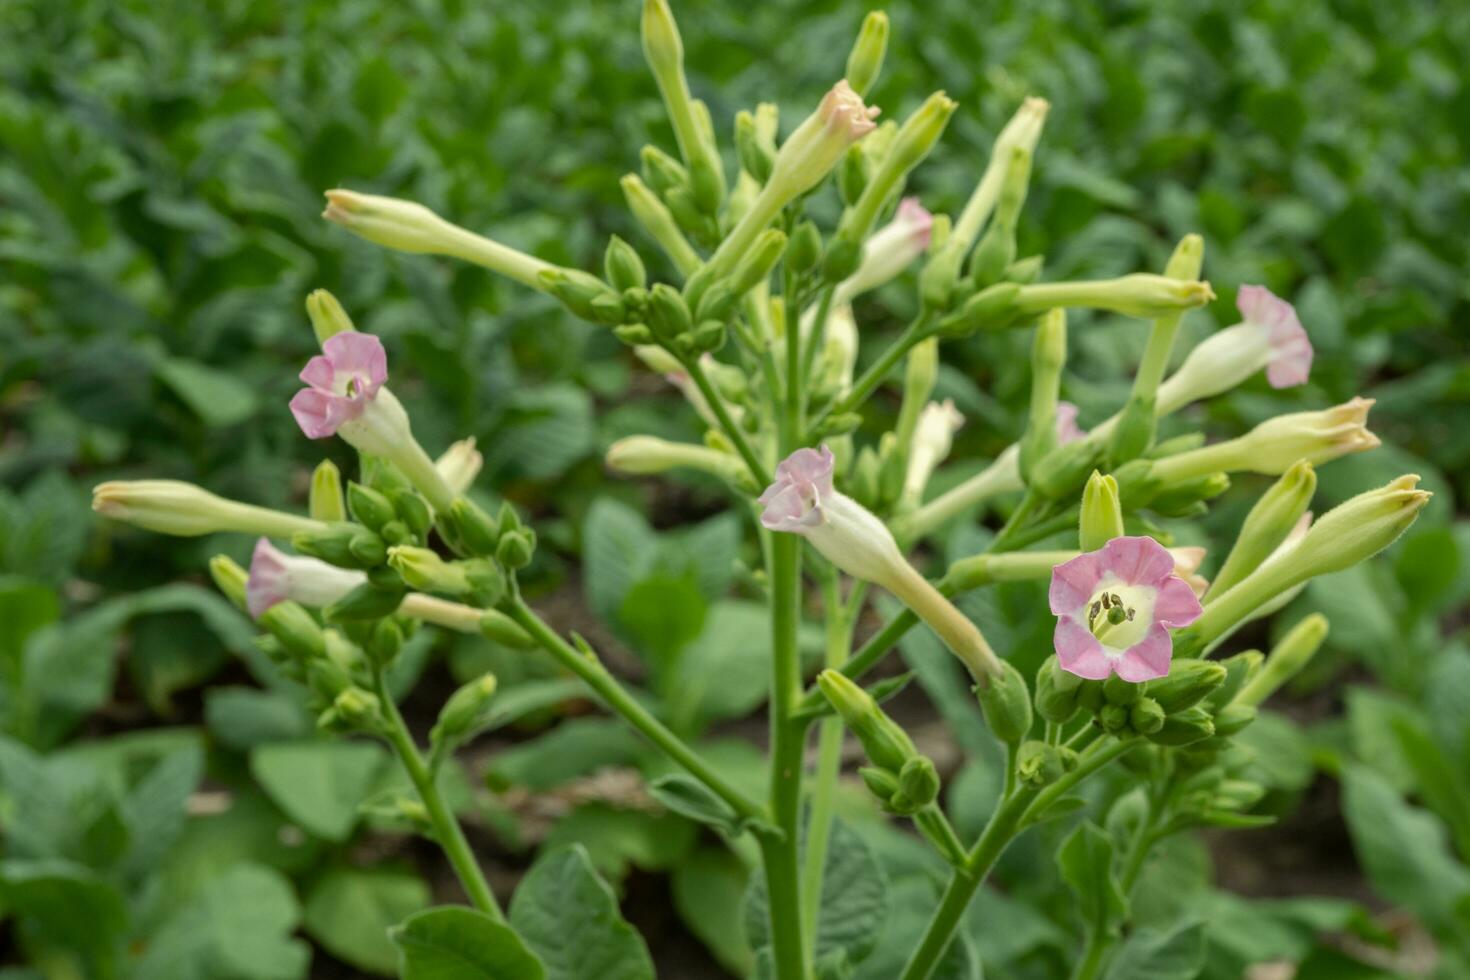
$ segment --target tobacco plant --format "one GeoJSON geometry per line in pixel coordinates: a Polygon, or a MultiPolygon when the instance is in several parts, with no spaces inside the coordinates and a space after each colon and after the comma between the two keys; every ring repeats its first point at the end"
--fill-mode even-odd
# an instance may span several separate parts
{"type": "Polygon", "coordinates": [[[342,189],[327,191],[326,219],[382,247],[468,261],[553,298],[597,330],[608,330],[685,396],[706,428],[699,445],[635,434],[610,447],[608,467],[635,476],[694,469],[719,481],[758,539],[763,565],[745,583],[770,609],[768,783],[759,794],[737,783],[610,670],[586,640],[542,616],[520,588],[538,536],[508,503],[493,514],[466,495],[481,464],[473,442],[425,448],[391,387],[386,349],[323,290],[305,303],[322,352],[307,362],[289,408],[307,439],[341,439],[357,450],[361,468],[347,485],[329,461],[314,472],[306,515],[245,505],[178,481],[111,482],[95,489],[94,509],[115,519],[176,536],[232,531],[260,538],[248,570],[221,556],[209,566],[217,585],[261,627],[260,649],[309,693],[322,730],[386,742],[415,790],[388,807],[442,847],[471,907],[419,912],[394,931],[404,976],[649,977],[648,953],[576,850],[547,856],[521,887],[602,909],[595,935],[558,935],[554,909],[516,898],[506,915],[441,788],[442,764],[496,719],[496,677],[487,673],[454,692],[422,745],[400,715],[387,675],[410,635],[425,628],[481,633],[509,647],[542,649],[606,708],[662,751],[679,770],[649,784],[657,801],[759,854],[747,925],[758,977],[847,977],[874,951],[871,937],[847,934],[826,910],[843,897],[825,872],[833,849],[845,847],[834,812],[843,738],[853,735],[867,760],[858,775],[878,804],[941,856],[950,878],[926,926],[885,953],[906,980],[979,974],[958,929],[974,895],[1009,844],[1044,821],[1074,820],[1056,855],[1086,927],[1075,938],[1074,978],[1140,975],[1150,957],[1202,955],[1153,936],[1129,944],[1129,896],[1152,850],[1169,837],[1199,826],[1251,828],[1272,818],[1251,813],[1264,788],[1246,777],[1251,752],[1235,738],[1255,721],[1258,707],[1309,662],[1328,631],[1325,616],[1302,619],[1270,652],[1226,652],[1236,629],[1280,609],[1312,579],[1365,561],[1402,535],[1429,497],[1408,475],[1311,518],[1316,467],[1379,444],[1367,428],[1368,400],[1277,416],[1236,438],[1209,444],[1200,431],[1159,439],[1160,422],[1263,371],[1275,389],[1304,383],[1313,346],[1292,305],[1256,285],[1238,290],[1240,321],[1189,349],[1171,372],[1181,319],[1213,299],[1199,235],[1184,236],[1163,268],[1100,281],[1048,281],[1042,255],[1018,255],[1017,232],[1049,105],[1028,97],[1001,131],[961,213],[932,215],[907,186],[961,107],[938,91],[897,124],[866,103],[889,41],[885,15],[867,16],[840,79],[786,133],[772,103],[739,112],[722,148],[711,113],[687,86],[680,38],[666,0],[645,0],[642,44],[671,121],[677,152],[647,145],[621,188],[647,243],[610,240],[599,273],[556,265],[458,227],[419,204],[342,189]],[[940,770],[883,706],[908,675],[872,677],[896,644],[912,629],[929,630],[957,660],[1004,756],[1004,784],[983,831],[967,840],[942,805],[940,770]],[[1030,335],[1030,403],[1024,435],[989,464],[937,495],[928,490],[964,420],[951,402],[932,401],[944,345],[1007,331],[1030,335]],[[1069,309],[1131,317],[1148,337],[1127,398],[1114,415],[1084,431],[1059,391],[1068,347],[1069,309]],[[1028,677],[953,600],[969,591],[1030,579],[1048,582],[1054,652],[1028,677]],[[1202,578],[1203,549],[1175,546],[1170,528],[1203,514],[1239,471],[1279,477],[1254,505],[1211,581],[1202,578]],[[869,356],[852,302],[916,268],[915,314],[895,340],[869,356]],[[985,548],[929,578],[918,566],[926,542],[974,516],[984,503],[1006,515],[985,548]],[[1105,768],[1124,773],[1131,787],[1094,818],[1079,788],[1105,768]],[[823,635],[821,669],[810,677],[802,657],[803,626],[815,618],[823,635]],[[896,424],[874,434],[864,408],[895,391],[896,424]],[[833,193],[842,207],[834,227],[819,226],[807,205],[833,193]],[[854,642],[882,592],[897,602],[882,626],[854,642]],[[656,247],[671,275],[651,278],[647,258],[656,247]]]}

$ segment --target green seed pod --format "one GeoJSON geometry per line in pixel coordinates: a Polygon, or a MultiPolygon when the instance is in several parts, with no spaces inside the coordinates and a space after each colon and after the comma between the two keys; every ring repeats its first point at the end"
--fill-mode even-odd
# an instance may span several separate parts
{"type": "Polygon", "coordinates": [[[1063,724],[1071,720],[1079,710],[1078,693],[1083,684],[1083,679],[1062,669],[1056,656],[1052,655],[1042,665],[1038,672],[1036,682],[1035,704],[1037,712],[1044,720],[1057,724],[1063,724]]]}
{"type": "Polygon", "coordinates": [[[668,342],[689,331],[693,325],[692,317],[684,298],[676,289],[666,283],[658,283],[653,286],[650,292],[649,309],[649,324],[656,336],[668,342]]]}
{"type": "Polygon", "coordinates": [[[794,230],[785,254],[785,260],[787,267],[797,274],[805,273],[815,267],[822,255],[822,243],[821,234],[814,222],[804,219],[794,230]]]}
{"type": "Polygon", "coordinates": [[[988,686],[977,686],[976,693],[988,725],[997,738],[1008,744],[1016,744],[1026,737],[1032,726],[1032,707],[1030,694],[1024,677],[1012,664],[1002,661],[1000,673],[991,680],[988,686]]]}
{"type": "Polygon", "coordinates": [[[1256,719],[1258,709],[1248,705],[1230,705],[1215,712],[1214,717],[1215,730],[1218,735],[1228,737],[1236,734],[1246,728],[1256,719]]]}
{"type": "Polygon", "coordinates": [[[383,525],[397,518],[396,511],[388,497],[384,494],[355,482],[349,482],[347,495],[349,510],[357,521],[375,531],[380,531],[383,525]]]}
{"type": "Polygon", "coordinates": [[[618,236],[612,235],[604,253],[604,274],[609,284],[616,290],[641,289],[646,285],[646,268],[636,249],[618,236]]]}
{"type": "Polygon", "coordinates": [[[1128,706],[1112,703],[1105,703],[1097,713],[1097,719],[1102,729],[1110,734],[1118,734],[1128,729],[1130,721],[1130,710],[1128,706]]]}
{"type": "Polygon", "coordinates": [[[433,516],[431,509],[422,496],[411,490],[393,490],[386,494],[392,503],[399,520],[403,522],[415,536],[422,539],[432,526],[433,516]]]}
{"type": "Polygon", "coordinates": [[[496,560],[506,568],[516,570],[526,567],[533,557],[535,548],[535,535],[530,529],[523,528],[518,532],[502,535],[496,550],[496,560]]]}
{"type": "Polygon", "coordinates": [[[1167,716],[1162,707],[1152,698],[1144,697],[1132,705],[1129,712],[1129,727],[1140,735],[1150,735],[1156,733],[1162,728],[1167,716]]]}
{"type": "Polygon", "coordinates": [[[1198,705],[1178,712],[1170,713],[1159,730],[1147,736],[1149,740],[1157,744],[1174,747],[1184,746],[1208,738],[1214,734],[1215,730],[1210,713],[1198,705]]]}
{"type": "Polygon", "coordinates": [[[378,621],[373,627],[364,651],[372,661],[381,667],[386,667],[392,664],[401,650],[405,639],[403,631],[398,622],[392,618],[386,618],[378,621]]]}
{"type": "Polygon", "coordinates": [[[1181,659],[1175,655],[1166,677],[1148,681],[1143,693],[1157,702],[1166,713],[1171,715],[1188,709],[1202,701],[1226,681],[1227,669],[1219,663],[1194,659],[1181,659]]]}
{"type": "Polygon", "coordinates": [[[929,805],[936,799],[941,785],[940,779],[932,761],[925,756],[916,756],[908,760],[898,774],[899,792],[911,802],[916,809],[929,805]]]}

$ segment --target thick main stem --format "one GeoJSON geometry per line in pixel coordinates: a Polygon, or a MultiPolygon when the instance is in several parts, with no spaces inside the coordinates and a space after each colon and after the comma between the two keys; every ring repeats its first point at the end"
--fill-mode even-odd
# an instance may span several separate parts
{"type": "MultiPolygon", "coordinates": [[[[803,927],[806,935],[814,936],[822,899],[822,885],[835,801],[835,790],[841,767],[841,752],[844,730],[840,717],[828,716],[820,721],[818,760],[814,776],[802,877],[803,927]]],[[[847,658],[851,641],[852,620],[842,599],[839,572],[829,565],[823,576],[823,602],[826,619],[824,667],[831,669],[840,668],[847,658]]]]}
{"type": "Polygon", "coordinates": [[[806,723],[793,715],[801,692],[798,634],[802,582],[800,569],[801,539],[796,534],[771,534],[770,546],[773,641],[773,666],[770,705],[770,812],[781,834],[763,837],[761,843],[769,896],[770,930],[777,977],[781,980],[799,980],[808,974],[808,959],[803,929],[798,841],[806,723]]]}
{"type": "Polygon", "coordinates": [[[712,769],[706,760],[643,707],[596,659],[580,653],[548,626],[518,595],[512,601],[507,614],[560,663],[586,683],[610,709],[619,715],[730,806],[741,816],[753,820],[763,820],[767,816],[760,806],[747,798],[712,769]]]}
{"type": "Polygon", "coordinates": [[[429,817],[436,840],[450,862],[473,907],[499,921],[504,921],[504,916],[472,851],[459,823],[440,793],[433,777],[414,742],[380,672],[377,679],[378,694],[386,714],[387,728],[385,735],[408,774],[429,817]]]}

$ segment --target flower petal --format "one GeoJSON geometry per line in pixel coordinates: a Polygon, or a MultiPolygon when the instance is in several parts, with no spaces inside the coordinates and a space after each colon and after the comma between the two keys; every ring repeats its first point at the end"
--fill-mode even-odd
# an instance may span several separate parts
{"type": "Polygon", "coordinates": [[[1049,592],[1050,609],[1053,615],[1062,616],[1078,613],[1085,610],[1103,576],[1103,569],[1098,559],[1099,553],[1093,552],[1078,556],[1054,567],[1049,592]]]}
{"type": "Polygon", "coordinates": [[[290,401],[290,410],[306,436],[314,440],[333,436],[342,424],[356,418],[362,414],[366,402],[327,393],[315,388],[308,388],[298,392],[290,401]]]}
{"type": "Polygon", "coordinates": [[[1124,651],[1120,659],[1115,662],[1116,673],[1124,680],[1136,683],[1167,676],[1172,655],[1172,641],[1167,628],[1156,622],[1141,641],[1124,651]]]}
{"type": "Polygon", "coordinates": [[[809,506],[800,489],[796,485],[775,483],[758,499],[764,508],[759,518],[763,526],[770,530],[785,531],[798,531],[820,521],[821,517],[815,508],[809,506]]]}
{"type": "Polygon", "coordinates": [[[1153,610],[1153,621],[1170,628],[1177,628],[1186,626],[1195,621],[1202,613],[1202,606],[1194,591],[1186,580],[1172,576],[1159,587],[1153,610]]]}
{"type": "Polygon", "coordinates": [[[1066,401],[1059,401],[1056,408],[1055,421],[1057,439],[1060,445],[1065,445],[1079,440],[1085,437],[1086,433],[1082,430],[1076,421],[1079,413],[1078,407],[1073,403],[1066,401]]]}
{"type": "Polygon", "coordinates": [[[332,392],[336,374],[332,362],[326,355],[317,355],[309,359],[299,376],[301,380],[311,387],[327,392],[332,392]]]}
{"type": "Polygon", "coordinates": [[[1100,641],[1081,623],[1070,617],[1063,617],[1058,620],[1054,633],[1054,648],[1062,668],[1080,677],[1097,680],[1105,679],[1113,669],[1113,665],[1100,641]]]}
{"type": "Polygon", "coordinates": [[[350,375],[359,381],[362,390],[356,393],[369,398],[373,397],[387,379],[386,353],[381,342],[376,336],[355,331],[344,331],[329,338],[322,347],[337,375],[350,375]]]}
{"type": "Polygon", "coordinates": [[[252,555],[246,589],[247,609],[252,618],[258,619],[268,609],[287,598],[288,569],[284,554],[274,547],[267,538],[261,537],[257,542],[252,555]]]}
{"type": "Polygon", "coordinates": [[[827,446],[823,445],[818,449],[804,448],[796,450],[777,466],[775,476],[777,484],[784,481],[813,486],[819,496],[832,492],[835,457],[827,446]]]}
{"type": "Polygon", "coordinates": [[[1173,573],[1174,561],[1168,551],[1154,539],[1146,536],[1122,536],[1111,540],[1101,549],[1100,559],[1103,570],[1112,573],[1129,585],[1145,585],[1158,586],[1173,573]]]}

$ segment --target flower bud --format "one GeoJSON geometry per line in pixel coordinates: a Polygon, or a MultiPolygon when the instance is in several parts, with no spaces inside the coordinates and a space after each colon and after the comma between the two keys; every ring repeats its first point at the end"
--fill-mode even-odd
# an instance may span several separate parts
{"type": "Polygon", "coordinates": [[[348,686],[339,692],[333,700],[332,705],[319,719],[319,725],[323,728],[342,731],[375,731],[382,726],[381,702],[374,693],[355,686],[348,686]]]}
{"type": "Polygon", "coordinates": [[[921,415],[937,382],[939,365],[939,344],[937,338],[928,338],[917,343],[910,350],[906,359],[903,391],[898,419],[893,430],[898,445],[906,450],[913,444],[921,415]]]}
{"type": "Polygon", "coordinates": [[[643,49],[666,107],[682,154],[690,172],[690,185],[701,211],[712,214],[718,209],[724,194],[724,180],[711,134],[702,117],[705,111],[691,98],[684,73],[682,41],[666,0],[645,0],[641,25],[643,49]]]}
{"type": "Polygon", "coordinates": [[[287,651],[300,660],[307,661],[326,656],[326,639],[321,627],[305,608],[293,601],[283,601],[266,608],[258,617],[258,624],[268,631],[287,651]]]}
{"type": "Polygon", "coordinates": [[[684,298],[677,290],[665,283],[657,283],[650,292],[649,307],[649,325],[657,336],[667,342],[671,342],[691,329],[693,325],[692,317],[684,298]]]}
{"type": "Polygon", "coordinates": [[[1018,300],[1021,290],[1034,287],[1022,287],[1012,283],[998,283],[971,296],[960,309],[940,322],[938,330],[940,336],[952,339],[967,337],[977,331],[994,332],[1017,325],[1019,313],[1018,300]]]}
{"type": "Polygon", "coordinates": [[[604,272],[606,280],[615,289],[620,291],[635,288],[642,289],[646,284],[646,270],[641,258],[635,249],[620,237],[612,235],[604,252],[604,272]]]}
{"type": "Polygon", "coordinates": [[[1027,785],[1039,788],[1049,785],[1077,767],[1078,761],[1076,752],[1069,748],[1034,740],[1022,743],[1017,751],[1016,770],[1019,780],[1027,785]]]}
{"type": "Polygon", "coordinates": [[[908,804],[907,808],[909,813],[933,803],[937,797],[941,783],[933,762],[925,756],[916,756],[907,760],[898,774],[899,793],[908,804]]]}
{"type": "Polygon", "coordinates": [[[1367,416],[1374,402],[1370,399],[1355,398],[1330,409],[1281,415],[1261,423],[1244,436],[1158,460],[1153,465],[1152,474],[1166,485],[1183,482],[1219,471],[1247,471],[1272,475],[1281,474],[1302,459],[1316,465],[1350,454],[1374,448],[1381,443],[1367,428],[1367,416]]]}
{"type": "Polygon", "coordinates": [[[889,33],[889,20],[884,11],[873,11],[868,13],[863,22],[857,39],[848,57],[845,75],[847,81],[858,95],[866,96],[879,75],[883,64],[889,33]]]}
{"type": "Polygon", "coordinates": [[[1181,711],[1170,713],[1160,728],[1146,737],[1156,744],[1171,747],[1181,747],[1211,737],[1215,732],[1213,720],[1209,712],[1204,708],[1196,706],[1181,711]]]}
{"type": "Polygon", "coordinates": [[[775,155],[774,145],[769,141],[761,138],[754,116],[747,110],[740,110],[736,115],[734,128],[737,153],[742,169],[757,181],[763,183],[769,178],[775,155]]]}
{"type": "Polygon", "coordinates": [[[608,467],[618,472],[635,475],[652,475],[683,467],[711,474],[732,483],[740,480],[744,473],[743,463],[730,453],[700,445],[674,442],[651,436],[638,435],[620,439],[610,446],[605,457],[608,467]]]}
{"type": "Polygon", "coordinates": [[[796,226],[785,255],[786,265],[795,273],[804,273],[815,267],[821,257],[822,249],[821,233],[815,224],[809,220],[804,220],[796,226]]]}
{"type": "Polygon", "coordinates": [[[462,743],[477,734],[491,720],[492,700],[497,688],[497,682],[494,674],[486,673],[457,689],[445,703],[431,732],[432,744],[451,746],[462,743]]]}
{"type": "Polygon", "coordinates": [[[1035,703],[1037,713],[1046,721],[1057,724],[1064,724],[1072,719],[1079,709],[1079,690],[1083,684],[1083,679],[1062,669],[1056,656],[1052,655],[1044,661],[1037,673],[1035,703]]]}
{"type": "Polygon", "coordinates": [[[986,220],[998,202],[1014,149],[1019,147],[1030,153],[1034,153],[1049,107],[1047,100],[1031,97],[1026,99],[1016,113],[997,136],[986,170],[954,226],[955,241],[962,255],[970,250],[986,220]]]}
{"type": "Polygon", "coordinates": [[[978,685],[975,689],[987,723],[994,735],[1001,741],[1008,744],[1016,744],[1026,737],[1032,726],[1032,710],[1031,697],[1024,678],[1012,664],[1002,661],[998,674],[986,685],[978,685]]]}
{"type": "Polygon", "coordinates": [[[1300,621],[1272,649],[1263,666],[1245,685],[1234,700],[1236,704],[1255,706],[1262,703],[1304,669],[1320,648],[1328,632],[1328,620],[1321,613],[1313,613],[1300,621]]]}
{"type": "MultiPolygon", "coordinates": [[[[846,240],[858,247],[867,238],[880,210],[902,186],[907,174],[930,153],[958,105],[941,91],[932,94],[904,123],[895,136],[892,144],[856,202],[844,215],[837,233],[838,240],[846,240]]],[[[828,276],[829,281],[837,281],[846,276],[851,270],[828,276]]]]}
{"type": "Polygon", "coordinates": [[[383,525],[396,519],[396,511],[386,496],[370,488],[351,481],[348,486],[348,506],[354,518],[360,523],[376,531],[380,531],[383,525]]]}
{"type": "Polygon", "coordinates": [[[496,560],[507,569],[518,570],[528,566],[534,554],[536,539],[534,532],[527,527],[510,533],[502,534],[496,550],[496,560]]]}
{"type": "Polygon", "coordinates": [[[1116,480],[1110,475],[1103,475],[1095,470],[1084,488],[1080,513],[1080,549],[1084,552],[1094,551],[1103,547],[1107,542],[1124,534],[1124,530],[1120,499],[1116,480]]]}
{"type": "Polygon", "coordinates": [[[323,289],[317,289],[309,294],[305,303],[308,316],[319,344],[324,344],[330,337],[343,332],[354,331],[355,327],[342,305],[333,294],[323,289]]]}
{"type": "MultiPolygon", "coordinates": [[[[333,623],[351,623],[375,620],[391,615],[398,610],[407,592],[407,587],[400,581],[388,583],[363,582],[332,602],[323,609],[326,618],[333,623]]],[[[334,569],[342,574],[353,574],[334,569]]]]}
{"type": "Polygon", "coordinates": [[[343,189],[326,191],[328,206],[322,216],[367,240],[402,252],[447,255],[477,264],[539,290],[546,290],[541,275],[556,268],[547,262],[470,232],[445,220],[423,205],[394,198],[363,194],[343,189]]]}
{"type": "MultiPolygon", "coordinates": [[[[1152,492],[1145,492],[1136,499],[1146,500],[1149,508],[1159,515],[1169,517],[1187,517],[1205,513],[1205,502],[1219,496],[1229,489],[1231,482],[1227,473],[1215,472],[1179,482],[1152,492]]],[[[1150,473],[1152,480],[1157,481],[1157,470],[1150,473]]]]}
{"type": "Polygon", "coordinates": [[[242,611],[247,609],[247,589],[248,573],[230,558],[224,555],[216,555],[209,561],[208,569],[212,579],[221,593],[242,611]]]}
{"type": "MultiPolygon", "coordinates": [[[[775,266],[782,256],[787,246],[787,236],[778,229],[765,229],[755,240],[749,251],[737,264],[730,278],[732,294],[737,298],[761,283],[766,282],[775,266]]],[[[701,318],[708,317],[701,302],[701,318]]]]}
{"type": "Polygon", "coordinates": [[[682,274],[688,275],[700,267],[702,261],[687,240],[667,206],[635,175],[629,174],[622,178],[621,184],[628,207],[644,230],[655,240],[682,274]]]}
{"type": "Polygon", "coordinates": [[[949,454],[953,443],[954,434],[964,423],[964,418],[955,408],[952,400],[948,399],[941,403],[930,402],[920,414],[912,441],[909,447],[907,467],[904,475],[901,498],[910,504],[917,505],[933,473],[949,454]]]}
{"type": "Polygon", "coordinates": [[[323,460],[313,472],[309,493],[309,513],[313,520],[325,522],[338,522],[346,520],[346,516],[340,472],[336,465],[330,460],[323,460]]]}
{"type": "Polygon", "coordinates": [[[1208,696],[1207,704],[1214,709],[1230,703],[1244,686],[1259,670],[1264,659],[1259,650],[1248,650],[1232,656],[1220,662],[1227,672],[1226,681],[1208,696]]]}
{"type": "Polygon", "coordinates": [[[1016,258],[1016,228],[1020,211],[1024,203],[1031,170],[1031,154],[1025,147],[1015,146],[1010,148],[1003,181],[994,218],[976,247],[971,259],[970,276],[976,288],[984,288],[1003,279],[1007,270],[1016,258]]]}
{"type": "MultiPolygon", "coordinates": [[[[893,220],[869,237],[846,261],[860,255],[855,269],[849,273],[835,267],[823,271],[832,273],[828,278],[840,278],[834,294],[834,305],[846,305],[859,295],[877,288],[896,278],[929,248],[935,217],[921,205],[916,197],[908,197],[901,201],[893,220]]],[[[839,237],[834,243],[834,249],[850,243],[849,239],[839,237]]]]}
{"type": "MultiPolygon", "coordinates": [[[[930,257],[920,274],[920,293],[921,305],[925,311],[934,314],[947,310],[955,296],[955,290],[965,253],[961,243],[951,240],[944,245],[930,250],[930,257]]],[[[959,330],[959,326],[955,324],[954,329],[959,330]]]]}
{"type": "Polygon", "coordinates": [[[1223,738],[1239,733],[1257,718],[1257,708],[1251,705],[1237,704],[1231,704],[1215,712],[1214,719],[1215,733],[1223,738]]]}
{"type": "Polygon", "coordinates": [[[875,765],[896,773],[902,771],[906,763],[919,755],[907,733],[888,717],[870,695],[849,678],[830,668],[818,675],[818,683],[823,695],[861,743],[868,758],[875,765]]]}
{"type": "Polygon", "coordinates": [[[1313,465],[1308,460],[1300,460],[1288,469],[1281,477],[1255,504],[1243,522],[1235,543],[1212,584],[1211,591],[1217,594],[1223,593],[1259,566],[1286,538],[1307,510],[1316,489],[1317,479],[1313,465]]]}
{"type": "Polygon", "coordinates": [[[868,790],[887,807],[890,800],[899,790],[899,782],[897,776],[889,770],[870,766],[859,767],[858,772],[868,790]]]}
{"type": "Polygon", "coordinates": [[[1155,274],[1136,273],[1111,280],[1032,284],[1020,287],[1016,299],[1016,306],[1021,314],[1033,314],[1059,307],[1090,307],[1142,318],[1154,318],[1203,306],[1215,297],[1208,282],[1175,280],[1155,274]]]}
{"type": "Polygon", "coordinates": [[[1067,330],[1065,312],[1061,310],[1052,310],[1042,317],[1036,328],[1031,351],[1032,382],[1027,427],[1020,444],[1020,465],[1023,478],[1059,444],[1058,425],[1059,393],[1061,374],[1065,363],[1067,330]]]}
{"type": "Polygon", "coordinates": [[[320,522],[296,515],[221,498],[193,484],[170,480],[107,481],[93,488],[92,510],[105,517],[158,533],[189,537],[221,532],[236,532],[273,537],[287,537],[299,531],[316,530],[323,526],[320,522]]]}
{"type": "Polygon", "coordinates": [[[1166,720],[1166,713],[1157,701],[1148,697],[1143,697],[1131,706],[1129,710],[1129,727],[1138,734],[1147,736],[1156,733],[1162,729],[1166,720]]]}
{"type": "Polygon", "coordinates": [[[1128,706],[1112,703],[1104,703],[1096,712],[1097,723],[1107,734],[1118,735],[1122,733],[1129,728],[1130,710],[1128,706]]]}
{"type": "Polygon", "coordinates": [[[297,551],[341,568],[354,569],[368,569],[380,565],[386,557],[387,549],[381,538],[370,530],[351,523],[342,522],[324,525],[317,529],[298,532],[291,537],[292,547],[297,551]]]}
{"type": "Polygon", "coordinates": [[[417,590],[463,596],[473,590],[462,562],[446,562],[430,549],[412,546],[399,546],[388,549],[387,559],[389,566],[398,572],[410,587],[417,590]]]}
{"type": "Polygon", "coordinates": [[[1174,714],[1188,709],[1202,701],[1221,686],[1227,679],[1227,669],[1219,663],[1196,659],[1183,659],[1176,656],[1171,663],[1167,676],[1148,682],[1143,693],[1158,704],[1167,714],[1174,714]]]}

